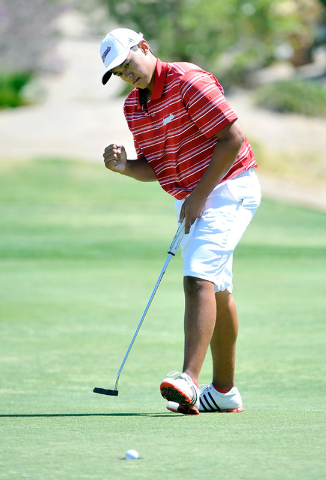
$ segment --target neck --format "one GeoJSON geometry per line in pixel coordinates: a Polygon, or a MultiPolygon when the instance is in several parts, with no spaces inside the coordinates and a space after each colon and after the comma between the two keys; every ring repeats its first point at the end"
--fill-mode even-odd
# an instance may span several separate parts
{"type": "Polygon", "coordinates": [[[148,91],[147,96],[149,100],[153,92],[155,75],[156,67],[156,62],[157,60],[155,56],[150,52],[151,59],[152,63],[152,74],[151,81],[147,87],[146,91],[147,90],[148,91]],[[149,98],[148,96],[149,94],[149,98]]]}
{"type": "Polygon", "coordinates": [[[146,99],[146,101],[149,101],[152,95],[153,91],[147,88],[145,89],[144,90],[144,95],[146,99]]]}
{"type": "Polygon", "coordinates": [[[140,104],[143,110],[147,110],[147,103],[149,99],[150,101],[151,95],[151,91],[147,89],[139,89],[139,98],[140,104]]]}

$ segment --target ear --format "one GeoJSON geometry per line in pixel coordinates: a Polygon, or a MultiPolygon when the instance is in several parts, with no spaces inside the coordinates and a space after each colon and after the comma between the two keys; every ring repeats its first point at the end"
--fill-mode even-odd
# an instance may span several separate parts
{"type": "Polygon", "coordinates": [[[148,42],[146,40],[142,39],[139,43],[139,47],[144,54],[147,55],[147,54],[150,50],[148,42]]]}

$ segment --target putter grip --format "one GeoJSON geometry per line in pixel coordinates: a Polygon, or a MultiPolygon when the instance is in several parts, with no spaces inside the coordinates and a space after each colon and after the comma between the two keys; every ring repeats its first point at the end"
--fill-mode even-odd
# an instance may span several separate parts
{"type": "Polygon", "coordinates": [[[184,236],[185,220],[183,220],[179,225],[176,233],[169,248],[168,253],[169,254],[175,255],[179,247],[183,237],[184,236]]]}

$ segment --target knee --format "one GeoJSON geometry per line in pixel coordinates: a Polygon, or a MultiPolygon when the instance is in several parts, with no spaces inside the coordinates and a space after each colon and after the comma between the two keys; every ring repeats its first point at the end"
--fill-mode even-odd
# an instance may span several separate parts
{"type": "Polygon", "coordinates": [[[185,276],[184,279],[184,291],[186,295],[195,296],[200,294],[204,292],[209,292],[210,290],[214,291],[214,285],[213,283],[206,280],[195,277],[189,276],[185,276]]]}
{"type": "Polygon", "coordinates": [[[229,309],[230,310],[235,310],[236,306],[232,293],[228,292],[228,290],[223,290],[225,291],[220,291],[215,294],[216,302],[216,303],[218,310],[225,308],[229,309]]]}

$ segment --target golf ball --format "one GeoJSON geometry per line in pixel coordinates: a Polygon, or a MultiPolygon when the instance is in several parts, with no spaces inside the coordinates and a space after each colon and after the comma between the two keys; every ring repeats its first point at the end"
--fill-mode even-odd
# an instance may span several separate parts
{"type": "Polygon", "coordinates": [[[137,451],[135,450],[131,449],[127,451],[125,455],[125,459],[128,460],[132,460],[139,459],[139,455],[137,451]]]}

